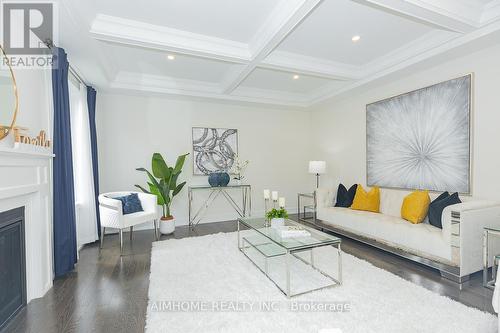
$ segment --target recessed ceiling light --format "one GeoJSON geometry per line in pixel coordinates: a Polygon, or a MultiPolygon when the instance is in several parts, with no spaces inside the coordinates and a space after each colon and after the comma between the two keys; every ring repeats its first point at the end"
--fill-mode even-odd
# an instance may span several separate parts
{"type": "Polygon", "coordinates": [[[296,80],[300,78],[300,76],[296,74],[294,76],[293,74],[293,79],[296,80]]]}
{"type": "Polygon", "coordinates": [[[356,35],[352,37],[352,42],[356,42],[360,40],[362,38],[358,35],[356,35]]]}
{"type": "Polygon", "coordinates": [[[175,56],[170,54],[171,55],[167,55],[168,60],[174,60],[175,58],[175,56]]]}

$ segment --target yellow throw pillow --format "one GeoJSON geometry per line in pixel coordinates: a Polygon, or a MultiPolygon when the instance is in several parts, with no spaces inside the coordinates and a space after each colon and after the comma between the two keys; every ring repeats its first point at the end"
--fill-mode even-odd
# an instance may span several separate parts
{"type": "Polygon", "coordinates": [[[429,207],[431,201],[429,196],[428,191],[415,191],[405,197],[401,209],[401,217],[406,220],[414,224],[422,223],[428,213],[429,207]]]}
{"type": "Polygon", "coordinates": [[[355,196],[352,204],[350,208],[354,210],[358,210],[374,212],[378,213],[380,205],[380,192],[378,187],[374,187],[367,193],[360,184],[358,184],[355,196]]]}

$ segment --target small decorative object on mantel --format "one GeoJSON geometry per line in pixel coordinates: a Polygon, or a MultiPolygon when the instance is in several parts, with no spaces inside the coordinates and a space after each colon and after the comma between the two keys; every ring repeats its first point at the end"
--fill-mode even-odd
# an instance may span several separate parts
{"type": "Polygon", "coordinates": [[[214,172],[209,175],[208,181],[211,187],[223,187],[227,186],[230,180],[230,177],[228,173],[224,172],[214,172]]]}
{"type": "Polygon", "coordinates": [[[236,184],[241,185],[242,181],[245,177],[243,174],[245,170],[250,162],[251,161],[247,160],[242,161],[238,155],[235,155],[234,159],[234,163],[232,169],[231,168],[231,173],[235,175],[233,178],[238,183],[236,184]]]}
{"type": "Polygon", "coordinates": [[[40,131],[38,136],[34,137],[31,137],[27,134],[28,128],[16,126],[13,129],[14,133],[14,137],[15,143],[25,144],[29,144],[46,148],[50,148],[51,144],[51,141],[47,139],[46,132],[43,130],[40,131]]]}

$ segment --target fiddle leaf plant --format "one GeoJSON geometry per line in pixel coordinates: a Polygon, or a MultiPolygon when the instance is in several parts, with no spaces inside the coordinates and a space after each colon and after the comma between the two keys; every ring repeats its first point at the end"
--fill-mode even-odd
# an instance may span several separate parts
{"type": "Polygon", "coordinates": [[[152,157],[152,172],[151,172],[144,168],[136,168],[137,171],[145,172],[147,175],[149,180],[147,183],[149,190],[146,189],[140,185],[134,185],[145,193],[153,194],[156,195],[158,205],[162,206],[162,217],[166,219],[171,219],[172,217],[170,208],[174,197],[182,190],[186,183],[184,182],[177,184],[178,178],[182,171],[186,158],[189,154],[180,155],[176,160],[175,167],[168,166],[160,153],[154,153],[152,157]]]}

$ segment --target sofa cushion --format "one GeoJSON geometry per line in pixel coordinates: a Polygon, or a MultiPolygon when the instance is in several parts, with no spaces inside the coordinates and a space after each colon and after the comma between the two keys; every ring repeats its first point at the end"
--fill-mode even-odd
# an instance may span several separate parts
{"type": "Polygon", "coordinates": [[[422,223],[427,215],[430,203],[430,199],[428,191],[415,191],[405,197],[402,204],[401,209],[401,217],[406,220],[410,222],[415,224],[422,223]]]}
{"type": "Polygon", "coordinates": [[[318,218],[326,224],[375,240],[394,247],[403,249],[421,256],[441,258],[451,261],[451,247],[449,242],[443,234],[441,229],[435,227],[429,224],[413,224],[401,218],[383,214],[364,211],[359,211],[346,208],[330,207],[319,210],[318,214],[318,218]]]}
{"type": "Polygon", "coordinates": [[[367,211],[378,213],[380,208],[380,191],[378,187],[374,187],[368,192],[365,191],[361,185],[357,185],[356,194],[354,198],[353,202],[350,209],[356,210],[367,211]]]}
{"type": "Polygon", "coordinates": [[[352,185],[347,191],[346,187],[342,184],[339,184],[339,186],[337,192],[335,207],[343,207],[347,208],[351,206],[352,205],[355,194],[356,194],[357,184],[352,185]]]}
{"type": "Polygon", "coordinates": [[[429,208],[429,220],[430,224],[438,228],[442,228],[442,214],[445,207],[452,205],[457,204],[462,202],[459,197],[457,192],[453,194],[448,196],[442,199],[438,200],[437,199],[432,202],[429,208]]]}

